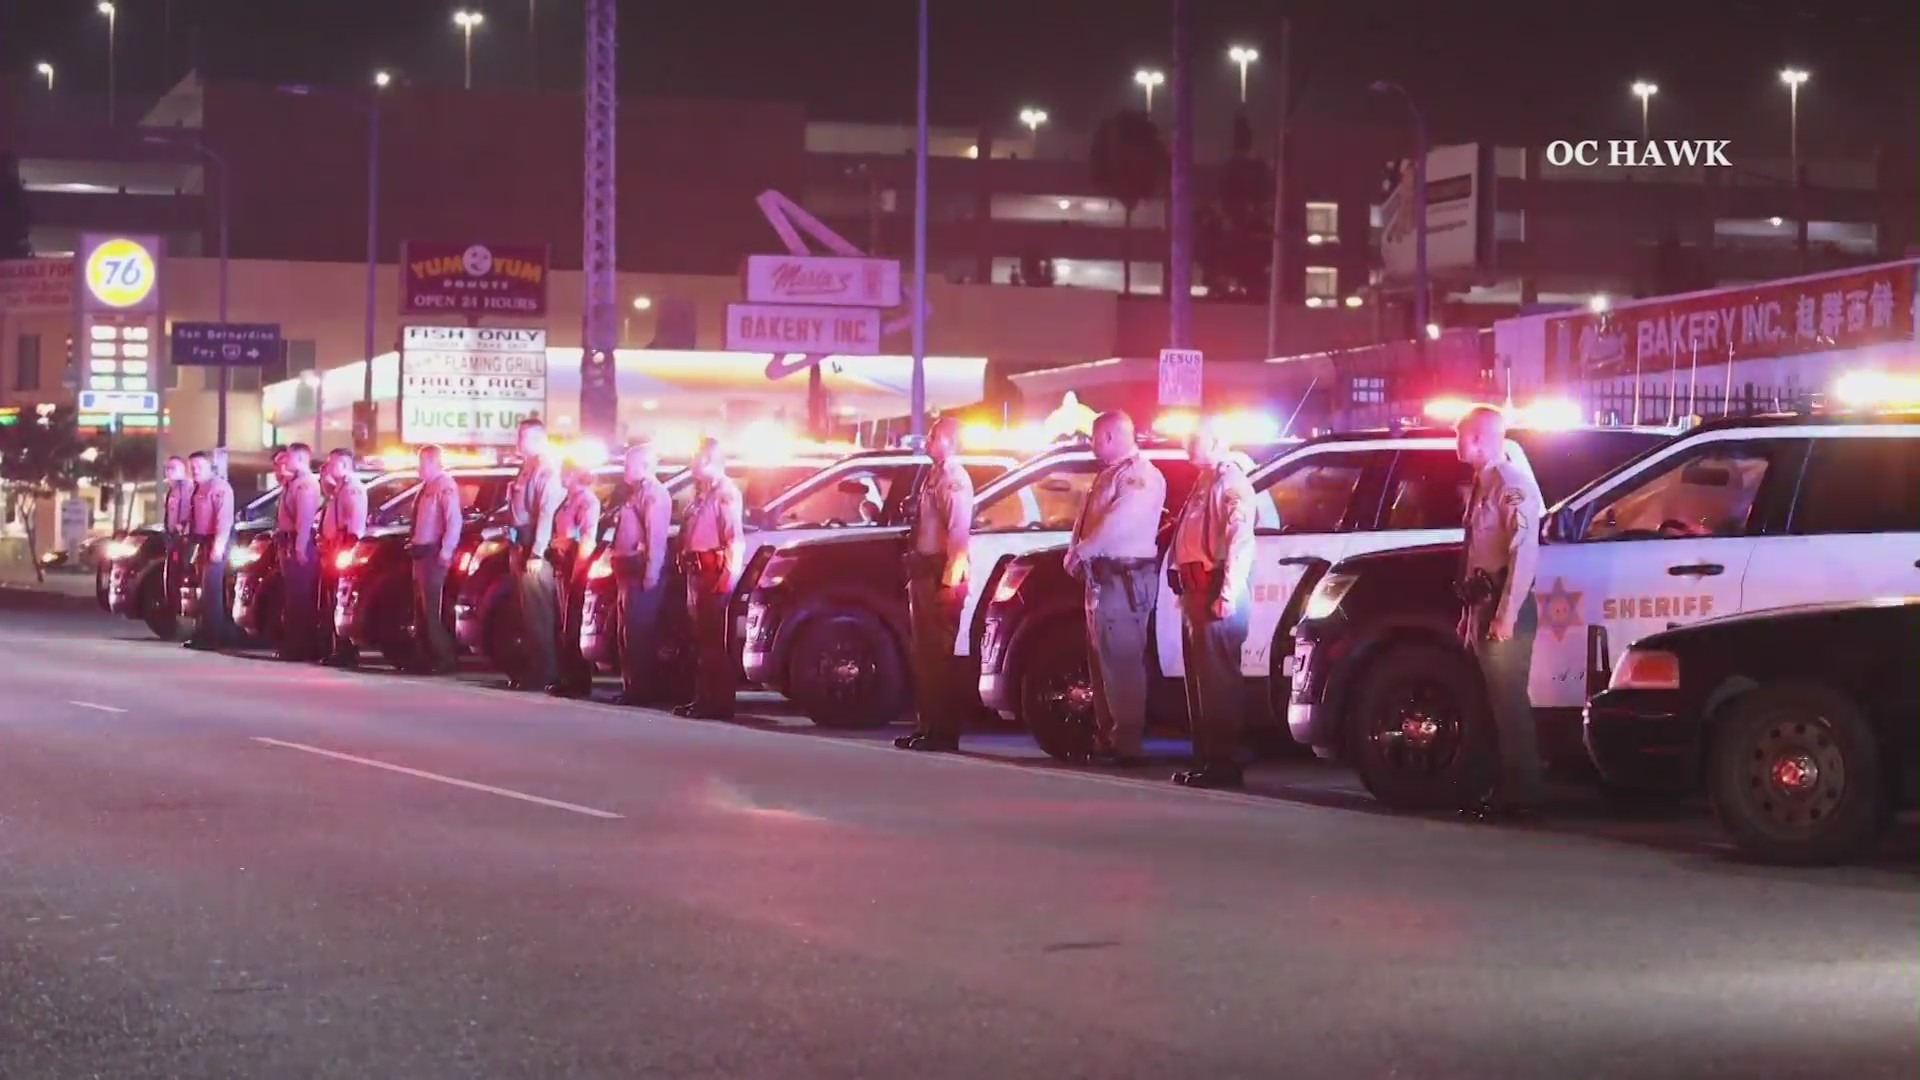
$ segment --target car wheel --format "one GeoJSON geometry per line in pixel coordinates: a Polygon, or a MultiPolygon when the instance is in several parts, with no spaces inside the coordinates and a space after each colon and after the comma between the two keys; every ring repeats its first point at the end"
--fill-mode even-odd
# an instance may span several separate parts
{"type": "Polygon", "coordinates": [[[1064,623],[1043,628],[1035,654],[1022,665],[1017,698],[1021,721],[1043,751],[1055,759],[1066,761],[1083,760],[1094,750],[1097,740],[1097,727],[1088,648],[1083,628],[1064,623]]]}
{"type": "Polygon", "coordinates": [[[103,562],[95,564],[95,586],[96,602],[102,611],[111,612],[111,601],[109,588],[110,564],[103,562]]]}
{"type": "Polygon", "coordinates": [[[1287,720],[1292,691],[1291,679],[1282,674],[1282,659],[1292,656],[1293,640],[1289,627],[1277,628],[1269,653],[1269,675],[1266,686],[1267,699],[1273,724],[1253,727],[1247,734],[1247,741],[1257,756],[1282,759],[1308,759],[1313,757],[1312,749],[1302,745],[1293,738],[1287,720]]]}
{"type": "Polygon", "coordinates": [[[1877,742],[1873,730],[1849,699],[1824,687],[1802,684],[1780,684],[1761,688],[1739,698],[1714,732],[1708,764],[1708,791],[1717,819],[1740,849],[1771,862],[1806,865],[1840,863],[1860,854],[1873,842],[1884,819],[1877,742]]]}
{"type": "Polygon", "coordinates": [[[140,585],[138,604],[141,617],[151,632],[162,641],[177,641],[180,623],[173,597],[169,596],[164,573],[157,569],[145,575],[140,585]]]}
{"type": "Polygon", "coordinates": [[[823,727],[849,729],[875,728],[894,722],[906,708],[906,663],[888,631],[874,618],[863,613],[826,617],[806,625],[793,645],[788,680],[795,701],[812,722],[823,727]]]}
{"type": "Polygon", "coordinates": [[[1428,645],[1402,645],[1383,654],[1361,675],[1359,696],[1348,718],[1347,736],[1350,757],[1369,792],[1391,808],[1418,811],[1465,806],[1484,793],[1493,770],[1495,746],[1476,669],[1461,655],[1428,645]]]}

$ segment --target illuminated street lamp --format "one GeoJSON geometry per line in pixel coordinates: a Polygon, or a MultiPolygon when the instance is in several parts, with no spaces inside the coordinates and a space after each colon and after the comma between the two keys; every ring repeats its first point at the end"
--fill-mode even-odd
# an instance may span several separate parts
{"type": "Polygon", "coordinates": [[[1598,293],[1589,298],[1588,305],[1590,312],[1597,314],[1606,314],[1610,309],[1611,303],[1609,297],[1603,293],[1598,293]]]}
{"type": "Polygon", "coordinates": [[[46,79],[47,90],[52,91],[54,87],[55,69],[49,62],[41,62],[36,65],[36,72],[46,79]]]}
{"type": "Polygon", "coordinates": [[[1031,133],[1037,133],[1037,127],[1047,123],[1049,119],[1047,112],[1036,108],[1023,108],[1018,115],[1021,123],[1028,127],[1031,133]]]}
{"type": "Polygon", "coordinates": [[[376,88],[385,88],[390,85],[392,77],[388,71],[384,70],[377,70],[373,76],[373,82],[376,88]]]}
{"type": "Polygon", "coordinates": [[[1801,69],[1788,68],[1780,72],[1780,80],[1788,86],[1790,93],[1790,155],[1792,163],[1792,182],[1798,184],[1797,104],[1799,88],[1809,80],[1809,73],[1801,69]]]}
{"type": "Polygon", "coordinates": [[[106,0],[101,0],[96,9],[107,17],[108,29],[108,73],[107,118],[110,127],[114,122],[116,73],[116,42],[117,10],[115,4],[106,0]]]}
{"type": "Polygon", "coordinates": [[[1658,86],[1651,82],[1642,80],[1633,82],[1631,89],[1632,93],[1640,99],[1642,118],[1642,138],[1644,142],[1650,137],[1649,114],[1649,105],[1651,97],[1659,92],[1658,86]]]}
{"type": "Polygon", "coordinates": [[[622,346],[631,348],[630,335],[633,313],[644,313],[650,311],[653,306],[653,302],[650,296],[640,295],[635,297],[631,303],[631,312],[623,317],[622,328],[622,346]]]}
{"type": "Polygon", "coordinates": [[[1240,95],[1241,104],[1246,105],[1248,98],[1248,68],[1259,59],[1258,49],[1236,45],[1229,48],[1228,53],[1229,61],[1239,67],[1240,95]]]}
{"type": "Polygon", "coordinates": [[[1166,76],[1162,71],[1144,69],[1138,69],[1134,75],[1134,82],[1144,90],[1146,111],[1151,114],[1155,87],[1165,84],[1166,76]]]}
{"type": "Polygon", "coordinates": [[[463,31],[465,64],[464,90],[472,90],[472,50],[473,30],[484,23],[484,14],[475,11],[459,10],[454,13],[453,22],[463,31]]]}

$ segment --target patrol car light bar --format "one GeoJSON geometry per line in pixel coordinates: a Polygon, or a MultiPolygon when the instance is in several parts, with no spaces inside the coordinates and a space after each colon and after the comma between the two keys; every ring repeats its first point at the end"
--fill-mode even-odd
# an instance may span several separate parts
{"type": "MultiPolygon", "coordinates": [[[[1271,442],[1279,438],[1281,426],[1276,418],[1268,414],[1242,409],[1214,415],[1212,419],[1217,432],[1231,444],[1246,444],[1271,442]]],[[[1171,410],[1159,414],[1153,425],[1153,432],[1164,437],[1179,439],[1188,437],[1198,428],[1201,418],[1200,414],[1191,410],[1171,410]]]]}
{"type": "Polygon", "coordinates": [[[1890,409],[1920,407],[1920,375],[1895,374],[1879,371],[1863,370],[1848,373],[1840,377],[1834,385],[1834,397],[1845,407],[1890,409]]]}
{"type": "MultiPolygon", "coordinates": [[[[1568,398],[1542,398],[1521,406],[1503,406],[1511,426],[1539,430],[1562,430],[1580,426],[1583,421],[1579,405],[1568,398]]],[[[1422,409],[1426,418],[1440,424],[1455,424],[1471,409],[1480,404],[1465,398],[1448,396],[1429,400],[1422,409]]]]}

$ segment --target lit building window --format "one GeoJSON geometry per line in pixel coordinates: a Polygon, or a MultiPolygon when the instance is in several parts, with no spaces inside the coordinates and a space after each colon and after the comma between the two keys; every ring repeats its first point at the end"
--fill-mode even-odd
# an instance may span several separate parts
{"type": "Polygon", "coordinates": [[[1339,207],[1337,203],[1310,201],[1306,203],[1305,230],[1310,235],[1320,235],[1328,242],[1336,242],[1339,230],[1339,207]]]}
{"type": "Polygon", "coordinates": [[[1384,405],[1386,401],[1386,379],[1382,376],[1356,376],[1351,379],[1351,404],[1356,405],[1384,405]]]}
{"type": "Polygon", "coordinates": [[[1318,300],[1324,303],[1337,298],[1339,294],[1338,277],[1338,269],[1331,267],[1310,266],[1305,269],[1305,295],[1309,301],[1318,300]]]}

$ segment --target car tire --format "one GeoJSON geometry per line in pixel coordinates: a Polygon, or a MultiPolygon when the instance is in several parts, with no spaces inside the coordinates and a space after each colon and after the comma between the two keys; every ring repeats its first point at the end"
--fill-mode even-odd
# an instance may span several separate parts
{"type": "Polygon", "coordinates": [[[1768,862],[1796,865],[1829,865],[1857,857],[1873,843],[1886,818],[1878,745],[1873,729],[1848,697],[1821,685],[1786,683],[1760,687],[1733,702],[1713,731],[1707,766],[1708,795],[1716,817],[1739,849],[1768,862]]]}
{"type": "Polygon", "coordinates": [[[1017,691],[1019,719],[1045,754],[1062,761],[1086,760],[1097,744],[1097,720],[1095,711],[1088,646],[1083,628],[1064,621],[1039,628],[1034,654],[1021,665],[1017,691]]]}
{"type": "Polygon", "coordinates": [[[164,573],[158,568],[144,575],[139,588],[138,605],[140,616],[152,633],[162,641],[178,641],[180,623],[174,598],[169,596],[164,573]]]}
{"type": "Polygon", "coordinates": [[[888,725],[900,717],[908,705],[908,677],[905,656],[880,620],[863,612],[822,617],[804,625],[791,649],[788,678],[793,700],[813,723],[824,728],[869,729],[888,725]]]}
{"type": "Polygon", "coordinates": [[[1468,806],[1485,794],[1494,771],[1496,747],[1481,681],[1469,658],[1434,645],[1410,644],[1393,646],[1365,668],[1356,682],[1360,692],[1347,719],[1347,753],[1368,791],[1382,803],[1397,810],[1426,811],[1468,806]]]}

